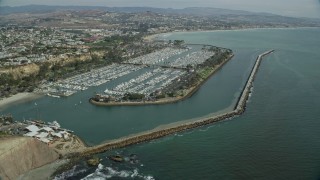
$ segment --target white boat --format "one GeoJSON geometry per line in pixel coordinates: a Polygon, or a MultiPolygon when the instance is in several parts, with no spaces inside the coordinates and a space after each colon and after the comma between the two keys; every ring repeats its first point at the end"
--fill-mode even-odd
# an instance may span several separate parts
{"type": "Polygon", "coordinates": [[[47,96],[58,98],[60,98],[60,96],[51,94],[49,93],[47,93],[47,96]]]}
{"type": "Polygon", "coordinates": [[[59,123],[56,121],[52,121],[54,122],[48,122],[49,125],[59,128],[61,127],[59,123]]]}

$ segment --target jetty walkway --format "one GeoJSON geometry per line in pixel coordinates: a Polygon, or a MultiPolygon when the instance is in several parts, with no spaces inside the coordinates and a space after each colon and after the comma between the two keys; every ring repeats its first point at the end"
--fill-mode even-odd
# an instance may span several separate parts
{"type": "Polygon", "coordinates": [[[236,116],[240,115],[244,112],[246,108],[246,104],[250,94],[254,79],[257,73],[263,57],[275,51],[271,50],[263,53],[258,56],[249,76],[243,89],[240,95],[234,108],[231,112],[224,113],[216,116],[205,118],[191,122],[186,123],[177,125],[172,127],[169,127],[161,129],[155,129],[145,132],[140,133],[126,137],[114,140],[95,146],[84,149],[80,154],[80,155],[84,156],[88,156],[93,154],[105,152],[105,151],[117,148],[121,148],[127,146],[152,140],[183,131],[199,127],[223,120],[236,116]]]}

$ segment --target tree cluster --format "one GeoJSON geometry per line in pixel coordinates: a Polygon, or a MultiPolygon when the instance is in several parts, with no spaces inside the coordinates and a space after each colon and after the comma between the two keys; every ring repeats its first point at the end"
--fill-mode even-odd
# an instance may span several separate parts
{"type": "Polygon", "coordinates": [[[131,101],[142,100],[146,97],[145,96],[144,94],[136,93],[126,93],[123,97],[122,99],[126,101],[130,100],[131,101]]]}

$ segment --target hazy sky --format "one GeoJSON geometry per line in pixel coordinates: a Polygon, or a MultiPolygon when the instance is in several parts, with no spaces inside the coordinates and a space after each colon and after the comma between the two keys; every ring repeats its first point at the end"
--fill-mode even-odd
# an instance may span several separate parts
{"type": "Polygon", "coordinates": [[[122,7],[147,7],[175,8],[194,7],[210,7],[230,9],[244,10],[258,12],[266,12],[283,15],[289,16],[304,17],[309,17],[320,18],[320,0],[0,0],[0,6],[17,6],[33,4],[52,5],[76,5],[85,6],[89,5],[94,6],[122,7]]]}

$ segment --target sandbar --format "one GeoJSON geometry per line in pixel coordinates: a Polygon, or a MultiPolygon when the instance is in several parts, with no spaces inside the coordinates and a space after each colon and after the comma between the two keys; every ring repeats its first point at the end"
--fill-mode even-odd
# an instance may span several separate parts
{"type": "Polygon", "coordinates": [[[12,97],[5,98],[0,100],[0,110],[4,109],[10,106],[22,103],[27,102],[43,97],[43,95],[42,94],[30,93],[24,92],[26,93],[20,93],[10,96],[12,97]]]}

